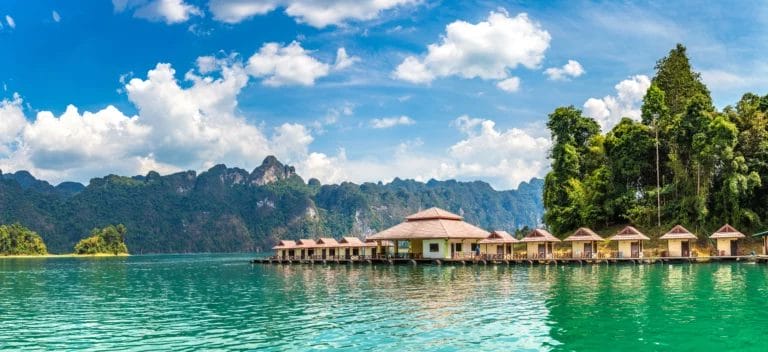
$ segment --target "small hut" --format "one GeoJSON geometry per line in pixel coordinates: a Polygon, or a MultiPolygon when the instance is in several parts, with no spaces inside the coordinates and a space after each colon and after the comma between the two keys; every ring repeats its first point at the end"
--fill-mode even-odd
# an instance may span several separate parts
{"type": "Polygon", "coordinates": [[[363,244],[363,256],[373,258],[390,254],[391,248],[395,245],[390,241],[377,241],[370,239],[366,239],[363,244]]]}
{"type": "Polygon", "coordinates": [[[312,259],[315,254],[315,250],[318,246],[314,240],[310,239],[301,239],[296,242],[296,248],[299,252],[299,259],[312,259]]]}
{"type": "Polygon", "coordinates": [[[681,225],[677,225],[668,232],[659,238],[659,239],[668,241],[668,248],[667,257],[691,257],[691,240],[696,240],[697,236],[689,231],[681,225]]]}
{"type": "Polygon", "coordinates": [[[740,232],[730,225],[728,224],[723,226],[709,237],[716,240],[716,244],[717,256],[734,256],[738,255],[738,240],[746,237],[744,234],[740,232]]]}
{"type": "Polygon", "coordinates": [[[319,238],[316,243],[319,247],[321,254],[321,259],[334,258],[339,254],[337,252],[340,246],[340,245],[335,239],[331,238],[319,238]]]}
{"type": "Polygon", "coordinates": [[[543,229],[535,229],[519,241],[527,244],[527,257],[531,259],[550,259],[554,257],[554,244],[562,241],[543,229]]]}
{"type": "Polygon", "coordinates": [[[272,247],[273,250],[275,250],[275,256],[280,259],[292,259],[295,255],[294,251],[296,247],[296,242],[289,240],[280,240],[276,246],[272,247]]]}
{"type": "Polygon", "coordinates": [[[618,249],[617,258],[642,258],[643,254],[643,241],[651,239],[632,226],[627,226],[613,236],[608,239],[611,241],[618,241],[618,249]]]}
{"type": "Polygon", "coordinates": [[[768,231],[762,231],[764,232],[760,232],[753,235],[753,237],[762,237],[763,239],[763,255],[768,255],[768,231]]]}
{"type": "Polygon", "coordinates": [[[597,235],[593,230],[585,227],[581,227],[574,232],[574,233],[563,240],[565,242],[571,242],[572,248],[572,258],[595,258],[598,252],[597,243],[604,240],[601,236],[597,235]]]}
{"type": "Polygon", "coordinates": [[[512,235],[505,231],[496,230],[491,232],[486,239],[481,240],[477,243],[481,246],[481,253],[490,258],[497,259],[506,259],[513,256],[513,248],[514,244],[520,242],[519,240],[515,239],[512,235]]]}
{"type": "Polygon", "coordinates": [[[344,259],[356,259],[362,255],[363,249],[365,245],[359,238],[355,237],[343,237],[339,242],[342,249],[342,254],[344,259]]]}

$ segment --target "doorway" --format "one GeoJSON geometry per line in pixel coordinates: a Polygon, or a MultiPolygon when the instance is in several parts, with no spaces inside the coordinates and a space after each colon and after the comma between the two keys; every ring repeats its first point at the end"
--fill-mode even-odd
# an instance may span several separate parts
{"type": "Polygon", "coordinates": [[[636,258],[640,257],[640,246],[639,242],[632,242],[631,245],[631,257],[636,258]]]}
{"type": "Polygon", "coordinates": [[[685,257],[689,257],[690,255],[690,246],[689,241],[685,241],[681,242],[681,256],[685,257]]]}
{"type": "Polygon", "coordinates": [[[538,254],[539,258],[545,258],[547,253],[546,248],[546,244],[539,244],[538,247],[538,254]]]}
{"type": "Polygon", "coordinates": [[[731,256],[735,256],[738,255],[738,250],[737,241],[735,240],[731,240],[730,245],[730,254],[731,256]]]}
{"type": "Polygon", "coordinates": [[[583,253],[583,257],[587,258],[591,258],[592,256],[592,244],[590,243],[584,243],[583,253]]]}

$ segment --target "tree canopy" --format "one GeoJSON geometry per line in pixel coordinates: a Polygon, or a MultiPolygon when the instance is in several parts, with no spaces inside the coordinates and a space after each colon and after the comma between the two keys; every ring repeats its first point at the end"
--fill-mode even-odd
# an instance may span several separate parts
{"type": "Polygon", "coordinates": [[[121,224],[117,225],[110,225],[101,229],[97,228],[92,230],[89,237],[83,239],[76,244],[74,249],[76,254],[127,254],[128,250],[125,244],[125,235],[127,231],[124,225],[121,224]]]}
{"type": "Polygon", "coordinates": [[[580,226],[607,227],[615,224],[630,223],[645,226],[656,226],[657,196],[660,195],[662,226],[682,224],[702,233],[728,223],[747,229],[756,229],[765,224],[760,215],[768,213],[768,188],[764,181],[768,176],[768,96],[746,93],[740,101],[719,111],[713,106],[709,91],[691,65],[684,46],[679,44],[657,63],[655,76],[643,99],[640,122],[625,118],[604,135],[594,129],[583,127],[593,125],[594,121],[572,107],[557,108],[550,116],[548,125],[554,144],[551,151],[552,171],[547,175],[544,190],[545,222],[555,234],[563,234],[580,226]],[[656,134],[658,138],[659,187],[657,188],[656,134]]]}
{"type": "Polygon", "coordinates": [[[26,228],[17,223],[10,225],[0,225],[0,255],[43,255],[47,254],[47,249],[42,239],[37,233],[26,228]]]}

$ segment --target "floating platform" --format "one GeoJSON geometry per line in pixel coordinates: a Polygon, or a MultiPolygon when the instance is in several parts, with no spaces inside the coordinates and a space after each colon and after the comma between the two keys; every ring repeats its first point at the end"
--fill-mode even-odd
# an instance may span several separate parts
{"type": "Polygon", "coordinates": [[[441,259],[421,258],[417,259],[401,258],[385,258],[303,259],[257,258],[251,260],[251,264],[280,264],[284,265],[301,264],[317,265],[338,264],[351,265],[355,264],[370,265],[376,264],[395,265],[555,265],[616,264],[636,264],[677,263],[696,263],[730,261],[759,262],[768,262],[768,256],[724,256],[702,257],[663,257],[641,258],[567,258],[545,259],[527,259],[523,258],[509,259],[485,259],[479,258],[457,259],[441,259]]]}

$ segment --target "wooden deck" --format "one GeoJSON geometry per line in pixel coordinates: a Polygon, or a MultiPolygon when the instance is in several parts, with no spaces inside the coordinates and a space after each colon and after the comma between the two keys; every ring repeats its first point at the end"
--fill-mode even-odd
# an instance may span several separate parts
{"type": "Polygon", "coordinates": [[[454,259],[435,259],[421,258],[417,259],[397,258],[356,258],[306,259],[256,258],[251,260],[251,264],[275,264],[288,265],[299,264],[318,265],[337,264],[352,265],[356,264],[367,265],[381,264],[390,265],[560,265],[611,264],[635,264],[676,263],[696,263],[730,261],[743,261],[768,263],[768,256],[724,256],[702,257],[663,257],[641,258],[601,258],[597,259],[573,258],[567,258],[529,259],[525,258],[505,259],[488,259],[480,258],[454,259]]]}

